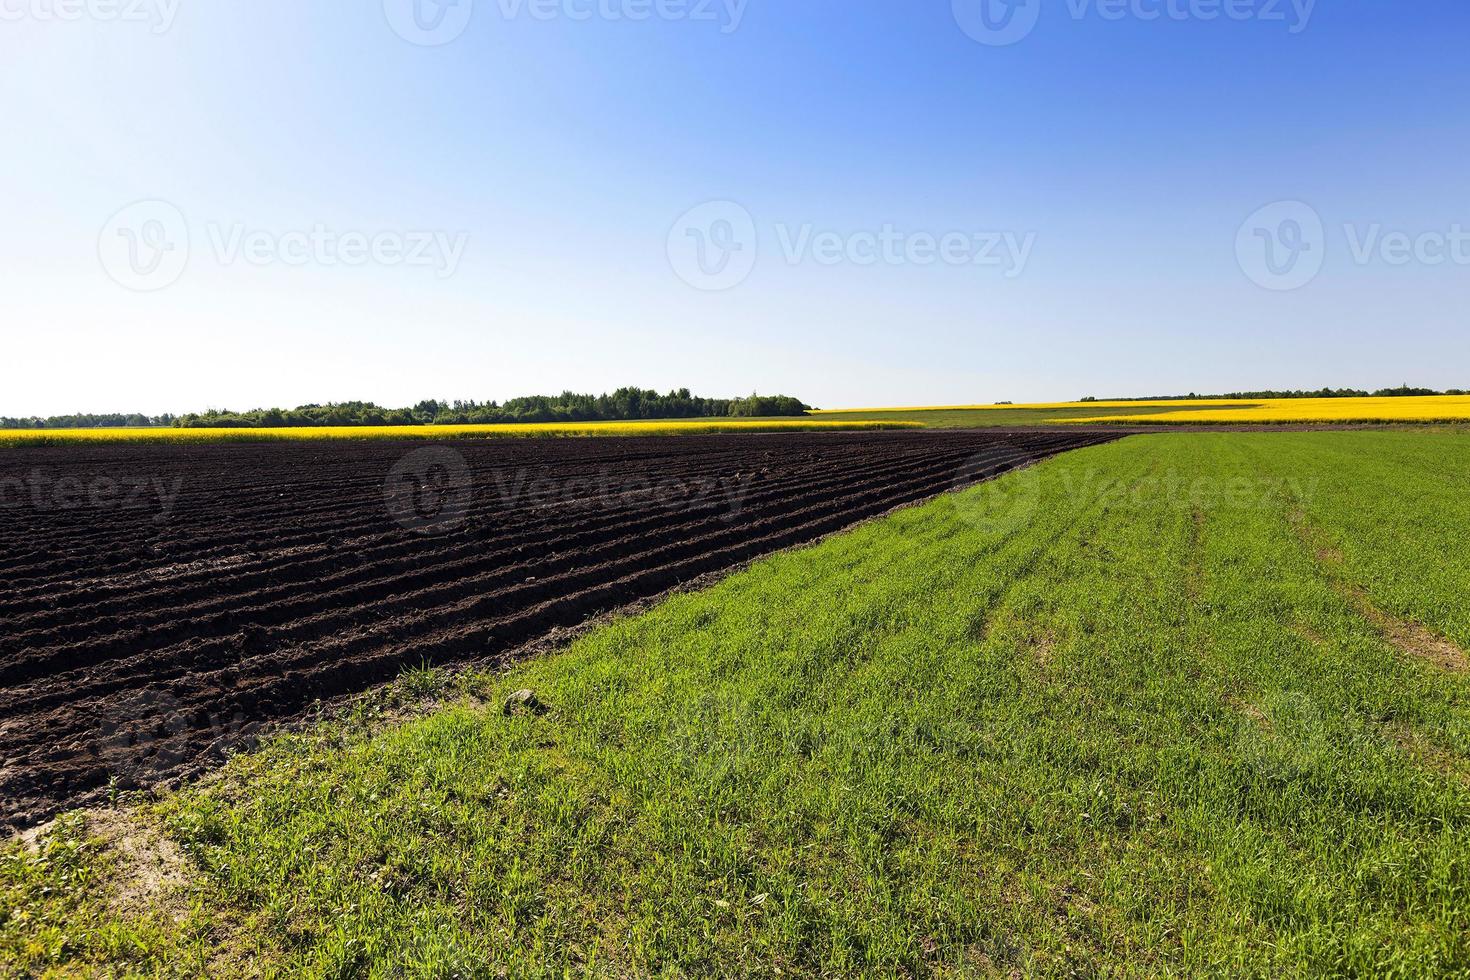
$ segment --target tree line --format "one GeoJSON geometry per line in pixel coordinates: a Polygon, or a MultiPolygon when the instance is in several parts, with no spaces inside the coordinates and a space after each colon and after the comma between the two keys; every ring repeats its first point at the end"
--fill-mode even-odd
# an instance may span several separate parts
{"type": "Polygon", "coordinates": [[[617,421],[689,418],[801,416],[810,408],[795,397],[780,395],[725,399],[694,396],[686,387],[663,395],[654,390],[625,387],[609,394],[595,395],[565,392],[557,396],[528,396],[497,402],[424,400],[409,408],[388,409],[371,402],[349,402],[302,406],[295,409],[270,408],[239,412],[214,410],[180,416],[171,424],[185,428],[208,427],[237,428],[258,427],[372,426],[617,421]]]}
{"type": "Polygon", "coordinates": [[[167,427],[176,424],[177,418],[171,414],[151,416],[140,413],[114,413],[110,414],[77,414],[47,417],[13,418],[0,416],[0,429],[127,428],[152,427],[167,427]]]}
{"type": "MultiPolygon", "coordinates": [[[[1319,390],[1292,390],[1276,391],[1272,390],[1233,392],[1222,394],[1200,394],[1147,396],[1103,399],[1107,401],[1129,402],[1134,401],[1178,401],[1208,399],[1213,400],[1243,400],[1333,398],[1392,397],[1413,397],[1468,394],[1465,390],[1452,388],[1444,391],[1404,385],[1396,388],[1385,388],[1374,391],[1346,388],[1333,389],[1325,387],[1319,390]]],[[[1098,397],[1090,396],[1080,400],[1087,403],[1099,401],[1098,397]]]]}

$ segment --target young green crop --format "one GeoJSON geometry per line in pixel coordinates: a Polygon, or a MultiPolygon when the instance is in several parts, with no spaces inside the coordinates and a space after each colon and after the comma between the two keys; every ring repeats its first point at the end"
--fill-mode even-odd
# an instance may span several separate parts
{"type": "Polygon", "coordinates": [[[184,846],[195,885],[176,922],[139,912],[112,923],[105,877],[75,871],[83,829],[63,828],[54,865],[14,845],[0,862],[0,957],[22,973],[99,964],[191,973],[212,962],[303,975],[950,975],[1467,975],[1470,967],[1470,681],[1404,639],[1429,635],[1462,651],[1470,644],[1462,529],[1470,522],[1470,439],[1450,433],[1148,435],[1074,453],[764,562],[711,588],[594,632],[567,651],[495,676],[418,670],[399,690],[441,688],[446,705],[407,722],[386,724],[386,697],[232,763],[220,779],[137,810],[184,846]],[[551,711],[507,717],[504,696],[528,687],[551,711]],[[28,922],[66,940],[27,948],[28,922]]]}

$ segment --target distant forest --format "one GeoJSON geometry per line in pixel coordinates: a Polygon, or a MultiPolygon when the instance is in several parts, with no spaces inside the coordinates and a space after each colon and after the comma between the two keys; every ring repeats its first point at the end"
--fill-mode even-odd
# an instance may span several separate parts
{"type": "Polygon", "coordinates": [[[168,427],[177,423],[177,417],[173,415],[150,416],[139,413],[117,413],[113,414],[80,414],[49,417],[16,418],[0,417],[0,429],[38,429],[148,427],[168,427]]]}
{"type": "Polygon", "coordinates": [[[410,408],[388,409],[365,401],[303,406],[293,410],[260,409],[244,412],[212,411],[181,416],[172,423],[179,427],[255,427],[380,426],[434,424],[484,424],[650,420],[679,418],[801,416],[809,407],[793,397],[752,395],[744,398],[724,399],[696,397],[686,388],[664,394],[651,390],[624,387],[610,394],[589,395],[566,392],[558,396],[529,396],[498,402],[425,400],[410,408]]]}
{"type": "Polygon", "coordinates": [[[719,399],[693,396],[686,388],[664,394],[651,390],[624,387],[610,394],[588,395],[566,392],[558,396],[530,396],[499,402],[425,400],[410,408],[388,409],[369,402],[349,402],[284,409],[274,408],[237,412],[216,410],[179,416],[167,415],[153,417],[137,414],[77,415],[26,419],[0,418],[0,428],[21,429],[119,427],[245,428],[260,427],[373,426],[440,424],[484,424],[645,420],[687,418],[801,416],[810,408],[796,398],[782,395],[719,399]]]}
{"type": "Polygon", "coordinates": [[[1081,399],[1085,403],[1100,401],[1134,402],[1141,401],[1180,401],[1206,399],[1253,400],[1277,399],[1337,398],[1388,397],[1412,397],[1446,395],[1465,395],[1467,391],[1459,389],[1438,390],[1405,386],[1372,391],[1344,388],[1338,389],[1302,390],[1233,392],[1222,394],[1202,394],[1143,396],[1101,399],[1091,396],[1081,399]]]}

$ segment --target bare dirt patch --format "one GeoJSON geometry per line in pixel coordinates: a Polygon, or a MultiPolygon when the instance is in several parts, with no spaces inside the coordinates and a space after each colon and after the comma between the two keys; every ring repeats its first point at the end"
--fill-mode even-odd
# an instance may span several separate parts
{"type": "Polygon", "coordinates": [[[106,904],[119,915],[161,915],[175,922],[182,922],[189,910],[188,895],[190,884],[189,863],[184,852],[165,832],[152,815],[134,808],[99,807],[81,810],[67,816],[37,824],[15,834],[11,839],[33,853],[43,847],[48,837],[60,830],[62,821],[80,819],[80,834],[105,857],[111,870],[104,883],[106,904]]]}
{"type": "Polygon", "coordinates": [[[148,815],[133,810],[100,809],[87,812],[85,820],[86,831],[101,839],[116,858],[116,872],[109,899],[118,912],[132,914],[147,913],[162,914],[175,921],[182,921],[188,912],[189,866],[184,853],[148,815]]]}
{"type": "Polygon", "coordinates": [[[1416,623],[1392,617],[1373,606],[1366,596],[1358,590],[1359,609],[1361,613],[1373,623],[1391,644],[1406,654],[1425,660],[1446,671],[1459,672],[1470,670],[1470,657],[1456,644],[1416,623]]]}

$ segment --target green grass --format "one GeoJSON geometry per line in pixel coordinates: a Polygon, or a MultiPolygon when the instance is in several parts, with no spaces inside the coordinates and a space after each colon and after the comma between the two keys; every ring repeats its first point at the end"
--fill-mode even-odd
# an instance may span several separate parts
{"type": "Polygon", "coordinates": [[[22,976],[55,966],[191,973],[227,958],[231,968],[307,976],[779,975],[1470,975],[1470,680],[1399,647],[1383,623],[1409,623],[1470,648],[1470,569],[1462,550],[1470,515],[1470,438],[1447,432],[1148,435],[1078,452],[795,552],[591,634],[565,652],[492,677],[419,668],[345,715],[235,760],[218,779],[135,810],[183,845],[194,885],[172,914],[108,912],[118,876],[80,821],[63,826],[41,855],[12,844],[0,859],[0,961],[22,976]],[[504,696],[531,687],[551,713],[505,717],[504,696]]]}

